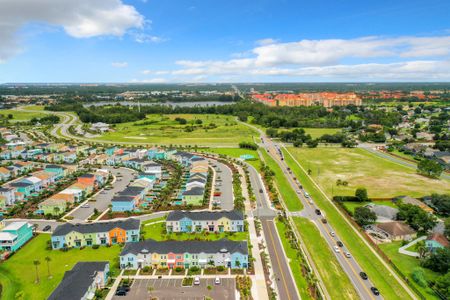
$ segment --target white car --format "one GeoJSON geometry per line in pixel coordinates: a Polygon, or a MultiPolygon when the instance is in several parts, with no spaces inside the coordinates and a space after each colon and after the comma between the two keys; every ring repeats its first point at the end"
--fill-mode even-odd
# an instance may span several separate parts
{"type": "Polygon", "coordinates": [[[200,277],[196,276],[194,279],[194,285],[200,285],[200,277]]]}
{"type": "Polygon", "coordinates": [[[80,207],[85,208],[89,208],[90,207],[89,204],[84,204],[80,207]]]}
{"type": "Polygon", "coordinates": [[[337,253],[341,252],[340,251],[339,247],[337,246],[333,246],[334,251],[337,253]]]}
{"type": "Polygon", "coordinates": [[[347,258],[351,258],[351,254],[347,251],[346,253],[345,251],[345,255],[347,258]]]}
{"type": "Polygon", "coordinates": [[[217,285],[220,285],[221,281],[219,277],[216,277],[214,282],[216,286],[217,285]]]}
{"type": "Polygon", "coordinates": [[[330,234],[333,238],[335,236],[335,232],[333,231],[331,231],[330,234]]]}

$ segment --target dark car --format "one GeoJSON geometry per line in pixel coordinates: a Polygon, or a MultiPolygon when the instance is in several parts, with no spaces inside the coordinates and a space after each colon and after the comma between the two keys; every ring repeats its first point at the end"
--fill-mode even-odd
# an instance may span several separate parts
{"type": "Polygon", "coordinates": [[[118,290],[123,290],[127,292],[131,291],[130,290],[130,287],[127,285],[121,285],[123,286],[119,286],[118,290]]]}
{"type": "Polygon", "coordinates": [[[360,272],[360,276],[363,280],[367,280],[368,278],[367,274],[364,272],[360,272]]]}
{"type": "Polygon", "coordinates": [[[46,225],[43,229],[44,232],[46,232],[50,230],[51,228],[51,226],[50,225],[46,225]]]}
{"type": "Polygon", "coordinates": [[[128,293],[124,290],[117,290],[115,294],[117,296],[126,296],[127,294],[128,293]]]}
{"type": "Polygon", "coordinates": [[[258,191],[261,193],[263,193],[263,190],[261,189],[258,191]]]}
{"type": "Polygon", "coordinates": [[[373,294],[377,296],[380,295],[380,294],[379,290],[375,287],[371,287],[371,290],[373,294]]]}
{"type": "Polygon", "coordinates": [[[341,241],[337,241],[337,245],[340,247],[343,247],[343,243],[341,241]]]}
{"type": "Polygon", "coordinates": [[[321,211],[319,209],[315,209],[315,213],[318,215],[321,215],[321,211]]]}
{"type": "Polygon", "coordinates": [[[327,223],[327,219],[323,218],[321,219],[322,223],[326,224],[327,223]]]}

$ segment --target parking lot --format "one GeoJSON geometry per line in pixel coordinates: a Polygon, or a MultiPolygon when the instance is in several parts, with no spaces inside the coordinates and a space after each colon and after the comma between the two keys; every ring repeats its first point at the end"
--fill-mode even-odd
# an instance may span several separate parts
{"type": "Polygon", "coordinates": [[[222,194],[219,196],[215,196],[214,199],[215,202],[219,203],[219,207],[224,210],[232,210],[234,206],[234,201],[232,183],[232,174],[230,169],[225,165],[221,163],[214,160],[210,160],[211,163],[216,171],[216,179],[215,192],[219,192],[222,194]]]}
{"type": "Polygon", "coordinates": [[[182,299],[197,300],[203,300],[205,296],[210,297],[215,300],[232,300],[236,299],[235,290],[235,278],[221,278],[221,282],[218,286],[214,284],[214,278],[201,278],[199,286],[182,287],[182,279],[136,279],[132,285],[130,290],[126,296],[115,296],[112,298],[116,300],[123,299],[148,299],[151,297],[155,297],[160,300],[178,300],[182,299]],[[209,285],[212,289],[207,289],[209,285]]]}

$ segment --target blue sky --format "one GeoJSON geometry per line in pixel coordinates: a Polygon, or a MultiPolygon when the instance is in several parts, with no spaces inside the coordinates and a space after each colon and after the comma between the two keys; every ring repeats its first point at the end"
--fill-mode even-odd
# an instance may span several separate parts
{"type": "Polygon", "coordinates": [[[201,1],[175,0],[158,1],[84,0],[3,0],[0,17],[3,21],[0,28],[0,82],[204,82],[303,81],[450,81],[450,1],[441,0],[417,1],[360,1],[346,0],[324,1],[253,0],[237,1],[205,0],[201,1]]]}

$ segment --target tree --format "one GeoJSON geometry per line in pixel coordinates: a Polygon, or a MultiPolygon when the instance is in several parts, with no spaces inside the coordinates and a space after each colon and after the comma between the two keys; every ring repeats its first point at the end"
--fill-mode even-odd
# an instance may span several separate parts
{"type": "Polygon", "coordinates": [[[448,248],[440,248],[423,260],[422,263],[423,266],[432,270],[439,273],[446,274],[450,269],[450,249],[448,248]]]}
{"type": "Polygon", "coordinates": [[[417,167],[417,171],[419,174],[433,178],[439,178],[441,174],[443,171],[443,167],[437,162],[433,160],[426,159],[422,159],[419,163],[417,167]]]}
{"type": "Polygon", "coordinates": [[[449,238],[450,240],[450,217],[448,218],[446,218],[445,221],[445,229],[444,233],[448,240],[449,238]]]}
{"type": "Polygon", "coordinates": [[[357,207],[354,212],[354,218],[357,223],[361,226],[364,226],[375,223],[376,219],[377,219],[376,214],[367,207],[361,206],[363,207],[357,207]]]}
{"type": "Polygon", "coordinates": [[[48,255],[47,257],[46,255],[45,260],[47,264],[48,277],[50,278],[52,277],[51,275],[50,268],[50,264],[49,264],[51,260],[51,259],[48,255]]]}
{"type": "Polygon", "coordinates": [[[446,298],[449,299],[450,297],[450,272],[446,274],[437,278],[435,282],[435,289],[442,295],[446,298]]]}
{"type": "Polygon", "coordinates": [[[366,188],[357,188],[355,192],[355,197],[357,197],[361,202],[365,202],[369,201],[367,190],[366,188]]]}
{"type": "Polygon", "coordinates": [[[306,143],[309,148],[315,148],[317,147],[319,143],[318,140],[308,140],[306,143]]]}
{"type": "Polygon", "coordinates": [[[407,224],[411,226],[414,229],[422,233],[426,233],[430,230],[437,224],[437,220],[435,216],[426,212],[419,207],[411,204],[399,204],[399,211],[396,217],[400,220],[405,220],[407,224]]]}
{"type": "Polygon", "coordinates": [[[415,246],[415,250],[418,252],[419,256],[419,258],[424,258],[427,254],[429,252],[427,247],[426,246],[425,241],[422,240],[422,241],[417,242],[415,246]]]}
{"type": "Polygon", "coordinates": [[[40,265],[40,261],[38,260],[34,260],[33,263],[35,267],[36,273],[36,281],[34,282],[39,283],[40,280],[39,279],[38,266],[40,265]]]}
{"type": "Polygon", "coordinates": [[[439,213],[445,216],[449,216],[450,214],[450,194],[432,194],[431,197],[431,202],[432,204],[436,209],[439,213]]]}

